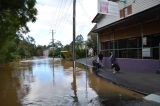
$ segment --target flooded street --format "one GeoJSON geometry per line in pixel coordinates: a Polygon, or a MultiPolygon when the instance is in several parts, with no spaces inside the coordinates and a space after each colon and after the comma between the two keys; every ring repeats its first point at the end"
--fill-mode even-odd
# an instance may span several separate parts
{"type": "Polygon", "coordinates": [[[94,73],[91,69],[81,65],[77,65],[76,71],[74,73],[73,71],[71,62],[63,60],[55,59],[54,60],[50,58],[36,58],[29,61],[23,61],[20,63],[13,63],[12,65],[8,65],[0,66],[0,106],[78,106],[101,106],[105,105],[110,106],[119,106],[128,105],[130,106],[132,101],[138,101],[142,99],[143,95],[130,91],[124,88],[118,86],[106,80],[101,78],[94,73]]]}

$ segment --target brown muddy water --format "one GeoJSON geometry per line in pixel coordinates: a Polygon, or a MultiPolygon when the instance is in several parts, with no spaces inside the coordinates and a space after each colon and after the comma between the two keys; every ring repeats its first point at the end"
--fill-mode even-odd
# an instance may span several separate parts
{"type": "Polygon", "coordinates": [[[68,61],[58,59],[54,59],[48,58],[34,58],[36,59],[26,61],[22,61],[18,63],[14,63],[7,65],[0,66],[0,106],[106,106],[132,106],[132,102],[141,100],[143,96],[139,94],[114,84],[106,80],[101,78],[94,73],[91,68],[86,67],[81,65],[77,65],[76,71],[73,72],[72,63],[68,61]]]}

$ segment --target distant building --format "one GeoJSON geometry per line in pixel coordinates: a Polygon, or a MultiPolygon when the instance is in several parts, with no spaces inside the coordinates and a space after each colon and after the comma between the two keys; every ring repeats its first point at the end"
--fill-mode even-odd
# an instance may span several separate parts
{"type": "MultiPolygon", "coordinates": [[[[98,34],[99,40],[99,51],[103,52],[105,58],[104,60],[106,67],[110,67],[108,59],[110,51],[111,52],[112,51],[115,55],[121,67],[121,69],[138,70],[154,71],[158,69],[160,69],[160,0],[119,0],[124,2],[115,2],[118,4],[107,9],[112,9],[113,7],[113,11],[109,10],[112,12],[117,14],[117,7],[114,8],[114,6],[118,6],[118,15],[114,15],[107,13],[109,11],[105,10],[106,14],[100,12],[96,15],[92,21],[94,23],[96,23],[96,28],[92,31],[98,34]]],[[[109,3],[106,3],[102,5],[102,10],[106,9],[109,3]]],[[[102,0],[97,0],[100,1],[102,0]]]]}
{"type": "Polygon", "coordinates": [[[49,53],[49,50],[47,49],[43,51],[43,56],[48,57],[49,53]]]}

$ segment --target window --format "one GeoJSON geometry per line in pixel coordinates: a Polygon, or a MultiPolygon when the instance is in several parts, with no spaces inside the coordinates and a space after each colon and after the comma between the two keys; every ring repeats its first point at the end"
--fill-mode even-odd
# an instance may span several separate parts
{"type": "Polygon", "coordinates": [[[144,38],[140,37],[135,37],[131,38],[123,39],[112,41],[107,41],[103,43],[102,44],[103,49],[101,50],[103,50],[105,55],[108,56],[109,56],[111,51],[114,51],[115,52],[115,56],[119,58],[133,58],[137,59],[139,58],[141,59],[143,55],[143,59],[160,59],[160,34],[156,34],[158,35],[151,35],[142,37],[144,38]],[[143,47],[142,45],[143,42],[143,47]]]}
{"type": "Polygon", "coordinates": [[[125,17],[131,14],[132,14],[132,5],[128,5],[130,6],[124,7],[124,8],[120,10],[120,18],[125,17]]]}
{"type": "Polygon", "coordinates": [[[151,58],[156,59],[160,59],[160,34],[154,34],[156,35],[152,35],[144,36],[145,40],[145,45],[143,42],[143,47],[146,48],[150,48],[150,52],[151,56],[149,57],[143,56],[143,58],[149,58],[153,59],[151,58]]]}
{"type": "Polygon", "coordinates": [[[130,48],[137,48],[137,43],[138,45],[137,40],[137,38],[132,38],[128,39],[127,43],[127,47],[130,48]]]}
{"type": "Polygon", "coordinates": [[[119,50],[119,57],[122,58],[127,58],[127,50],[119,50]]]}
{"type": "Polygon", "coordinates": [[[101,49],[104,50],[105,48],[105,42],[101,42],[101,49]]]}
{"type": "Polygon", "coordinates": [[[122,39],[118,41],[119,49],[126,48],[127,48],[127,40],[126,39],[122,39]]]}
{"type": "Polygon", "coordinates": [[[128,14],[128,8],[124,8],[124,16],[125,18],[128,14]]]}
{"type": "Polygon", "coordinates": [[[128,49],[128,57],[131,58],[138,58],[138,49],[128,49]]]}
{"type": "Polygon", "coordinates": [[[105,44],[105,49],[110,49],[110,41],[107,41],[105,44]]]}
{"type": "Polygon", "coordinates": [[[152,36],[151,37],[151,43],[152,41],[151,45],[152,47],[156,47],[160,46],[160,35],[158,36],[159,35],[154,35],[152,36]]]}

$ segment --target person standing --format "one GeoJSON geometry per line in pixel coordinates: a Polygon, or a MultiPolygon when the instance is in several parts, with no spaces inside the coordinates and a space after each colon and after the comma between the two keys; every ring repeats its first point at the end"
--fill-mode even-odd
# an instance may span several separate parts
{"type": "Polygon", "coordinates": [[[88,52],[88,55],[91,57],[93,57],[93,49],[91,47],[88,52]]]}
{"type": "Polygon", "coordinates": [[[114,64],[116,61],[116,59],[112,52],[111,51],[110,56],[111,64],[114,64]]]}
{"type": "Polygon", "coordinates": [[[98,56],[100,65],[103,67],[103,61],[102,63],[103,57],[103,55],[100,51],[100,54],[98,56]]]}
{"type": "Polygon", "coordinates": [[[113,73],[119,72],[120,68],[120,66],[119,66],[113,53],[111,51],[110,55],[111,53],[110,57],[111,63],[111,68],[113,71],[113,73]]]}

